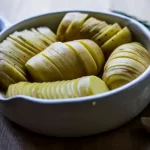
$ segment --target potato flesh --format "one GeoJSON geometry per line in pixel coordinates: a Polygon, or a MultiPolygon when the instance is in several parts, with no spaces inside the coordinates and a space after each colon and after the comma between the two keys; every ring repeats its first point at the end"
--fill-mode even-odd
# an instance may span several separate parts
{"type": "Polygon", "coordinates": [[[82,61],[82,64],[85,68],[87,75],[97,75],[98,73],[98,69],[95,62],[93,58],[87,49],[81,44],[77,41],[73,41],[71,42],[67,42],[66,44],[71,46],[73,50],[74,49],[75,50],[82,61]]]}
{"type": "Polygon", "coordinates": [[[119,46],[124,44],[129,43],[132,41],[132,37],[130,32],[128,28],[126,27],[124,28],[120,31],[117,33],[111,38],[101,46],[102,51],[104,52],[106,57],[108,57],[111,53],[112,52],[119,46]]]}
{"type": "Polygon", "coordinates": [[[56,42],[52,44],[43,51],[37,55],[31,58],[25,65],[29,73],[34,80],[35,81],[42,82],[46,81],[67,80],[75,79],[77,78],[88,75],[96,75],[101,71],[105,61],[105,59],[101,49],[100,48],[96,43],[90,40],[74,40],[76,41],[66,42],[64,43],[60,42],[56,42]],[[54,67],[57,71],[54,72],[54,67]]]}
{"type": "Polygon", "coordinates": [[[138,43],[131,42],[133,43],[124,44],[115,49],[111,54],[106,63],[104,67],[103,79],[110,89],[118,88],[130,82],[135,79],[139,76],[147,69],[150,64],[150,57],[149,52],[145,49],[138,43]]]}
{"type": "Polygon", "coordinates": [[[38,27],[37,30],[39,32],[45,36],[46,37],[53,42],[56,42],[56,36],[52,30],[51,30],[47,27],[38,27]]]}
{"type": "MultiPolygon", "coordinates": [[[[13,33],[1,43],[0,50],[0,59],[6,62],[6,67],[4,70],[3,65],[0,66],[2,71],[0,75],[1,77],[0,82],[6,90],[9,85],[20,81],[27,81],[27,76],[25,67],[25,63],[32,57],[40,52],[41,52],[42,62],[44,63],[38,65],[30,66],[29,72],[33,72],[34,77],[34,81],[44,82],[39,87],[39,83],[30,86],[26,85],[24,91],[21,92],[26,94],[24,95],[29,95],[32,93],[31,90],[33,86],[33,92],[37,98],[44,98],[46,94],[40,95],[37,91],[42,91],[42,93],[45,93],[44,89],[48,86],[45,82],[51,81],[64,80],[76,79],[76,78],[88,75],[96,75],[102,71],[105,60],[101,54],[100,47],[96,48],[92,43],[85,40],[78,41],[86,50],[86,55],[89,51],[89,59],[84,59],[87,58],[83,56],[81,57],[79,53],[80,49],[78,51],[74,48],[78,44],[70,46],[70,42],[63,43],[66,47],[66,52],[67,56],[63,54],[62,47],[58,50],[53,46],[49,51],[43,52],[44,49],[51,44],[56,41],[56,36],[49,28],[45,27],[41,27],[37,28],[33,28],[30,30],[26,29],[22,31],[13,33]],[[72,58],[76,56],[76,61],[72,58]],[[3,81],[7,80],[7,82],[3,81]]],[[[121,30],[121,28],[116,22],[112,25],[108,24],[104,21],[99,20],[93,17],[87,18],[88,14],[75,13],[71,14],[68,18],[68,24],[64,24],[67,28],[64,30],[68,40],[73,39],[84,37],[92,39],[99,45],[101,46],[106,58],[107,58],[116,47],[118,47],[118,51],[116,50],[114,54],[108,59],[107,64],[104,69],[105,76],[103,75],[105,81],[111,89],[113,87],[117,88],[131,81],[136,78],[142,73],[146,70],[150,63],[150,53],[146,51],[141,44],[137,42],[133,42],[132,45],[124,45],[122,52],[120,52],[119,46],[125,43],[131,42],[132,39],[131,34],[127,27],[126,27],[121,30]],[[80,30],[79,35],[75,33],[80,30]],[[140,57],[142,56],[144,60],[140,57]]],[[[58,88],[55,89],[53,94],[54,98],[60,97],[64,97],[68,96],[68,92],[70,98],[78,96],[78,88],[75,88],[79,81],[74,82],[64,83],[59,85],[61,86],[54,85],[58,88]],[[62,92],[63,87],[67,87],[66,91],[64,96],[62,92]]],[[[12,92],[16,96],[16,85],[12,92]]],[[[90,92],[80,91],[83,95],[90,92]]],[[[66,41],[66,38],[63,39],[66,41]]]]}
{"type": "MultiPolygon", "coordinates": [[[[26,81],[27,79],[27,75],[25,65],[28,60],[35,55],[41,51],[43,51],[45,48],[53,43],[53,41],[52,41],[43,34],[39,32],[34,28],[30,29],[32,30],[28,30],[26,29],[22,31],[15,32],[11,34],[1,43],[0,44],[0,60],[2,60],[7,63],[5,65],[5,69],[1,63],[0,68],[0,70],[2,70],[0,81],[3,85],[3,86],[4,87],[0,86],[6,90],[10,84],[13,84],[15,80],[16,83],[22,81],[26,81]],[[4,83],[4,79],[8,79],[8,81],[4,83]]],[[[41,27],[39,30],[41,31],[41,27]]],[[[43,27],[42,30],[43,32],[43,27]]]]}
{"type": "Polygon", "coordinates": [[[7,91],[7,97],[11,97],[17,95],[24,95],[38,98],[49,99],[56,99],[80,97],[94,95],[102,93],[109,91],[109,90],[105,83],[99,78],[95,76],[87,76],[85,77],[79,78],[77,79],[64,81],[60,81],[45,83],[34,83],[24,82],[24,85],[22,81],[22,84],[18,83],[10,85],[7,91]],[[43,93],[43,88],[47,90],[44,92],[43,93]],[[20,89],[22,89],[22,92],[20,92],[20,89]],[[61,91],[61,95],[60,93],[61,91]],[[17,88],[18,87],[20,88],[17,88]]]}

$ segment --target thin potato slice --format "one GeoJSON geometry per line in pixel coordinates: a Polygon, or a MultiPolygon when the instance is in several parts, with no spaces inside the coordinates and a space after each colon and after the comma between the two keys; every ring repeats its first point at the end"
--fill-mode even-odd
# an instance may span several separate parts
{"type": "Polygon", "coordinates": [[[52,83],[48,83],[46,86],[46,98],[49,99],[53,99],[52,88],[52,87],[55,82],[50,82],[52,83]]]}
{"type": "Polygon", "coordinates": [[[60,82],[59,81],[55,81],[57,82],[54,82],[51,88],[51,95],[53,99],[57,99],[58,97],[57,92],[56,94],[56,90],[58,87],[60,82]]]}
{"type": "Polygon", "coordinates": [[[52,86],[52,82],[50,83],[51,82],[46,82],[45,85],[42,90],[43,95],[44,99],[48,99],[48,97],[47,92],[48,94],[47,90],[50,86],[51,84],[52,86]]]}
{"type": "Polygon", "coordinates": [[[45,57],[40,54],[39,54],[35,56],[30,59],[26,64],[27,65],[25,65],[28,71],[33,78],[34,80],[42,82],[51,81],[62,80],[63,78],[63,77],[60,71],[56,68],[54,64],[45,57]]]}
{"type": "Polygon", "coordinates": [[[73,41],[65,43],[72,48],[72,50],[76,51],[76,52],[80,58],[80,61],[82,61],[82,67],[83,65],[86,71],[87,75],[93,75],[91,74],[96,75],[98,74],[98,69],[95,62],[93,58],[89,52],[82,44],[77,41],[73,41]]]}
{"type": "Polygon", "coordinates": [[[64,83],[65,82],[67,81],[61,81],[57,87],[56,88],[56,92],[57,98],[63,98],[63,94],[61,89],[64,87],[62,87],[64,83]]]}
{"type": "Polygon", "coordinates": [[[22,87],[23,89],[23,95],[30,96],[28,92],[29,85],[30,86],[33,84],[28,83],[26,84],[22,87]]]}
{"type": "Polygon", "coordinates": [[[74,79],[76,80],[71,81],[71,89],[75,97],[78,97],[79,95],[78,90],[77,86],[78,88],[79,79],[74,79]]]}
{"type": "Polygon", "coordinates": [[[146,69],[143,65],[136,61],[132,59],[128,58],[117,58],[112,60],[108,62],[107,62],[104,68],[104,72],[107,71],[108,68],[112,66],[119,66],[117,65],[121,66],[119,65],[128,66],[137,70],[138,70],[138,72],[142,74],[146,69]]]}
{"type": "Polygon", "coordinates": [[[107,52],[108,53],[109,51],[109,54],[116,48],[121,45],[127,43],[131,42],[132,40],[132,38],[130,30],[126,27],[124,28],[113,36],[113,37],[103,44],[101,47],[103,51],[103,52],[107,52]]]}
{"type": "Polygon", "coordinates": [[[30,50],[33,54],[34,52],[34,55],[38,53],[37,49],[33,46],[27,42],[26,43],[25,38],[24,40],[18,32],[14,32],[13,34],[9,35],[9,36],[12,40],[17,42],[17,43],[21,45],[27,49],[29,49],[29,52],[30,50]]]}
{"type": "Polygon", "coordinates": [[[71,81],[69,80],[65,82],[64,82],[61,87],[61,92],[63,95],[62,94],[63,98],[70,98],[70,94],[68,93],[67,84],[71,81]]]}
{"type": "Polygon", "coordinates": [[[102,45],[103,44],[108,40],[111,38],[117,33],[121,30],[121,28],[118,23],[116,23],[111,26],[101,34],[95,39],[97,41],[95,42],[99,44],[97,45],[102,45]]]}
{"type": "MultiPolygon", "coordinates": [[[[106,30],[113,25],[110,25],[112,24],[108,25],[102,29],[97,33],[95,33],[95,34],[91,39],[95,41],[95,43],[98,36],[99,36],[106,30]]],[[[98,43],[97,42],[97,44],[98,44],[98,43]]]]}
{"type": "Polygon", "coordinates": [[[120,51],[120,52],[115,53],[109,57],[109,61],[113,60],[111,59],[122,58],[129,58],[139,62],[140,63],[146,68],[148,68],[148,67],[150,64],[150,63],[148,63],[143,59],[144,58],[133,53],[128,52],[124,52],[120,51]]]}
{"type": "MultiPolygon", "coordinates": [[[[16,82],[22,81],[26,81],[27,80],[19,71],[9,64],[3,60],[0,60],[0,72],[3,72],[9,76],[16,82]]],[[[0,80],[2,80],[1,78],[0,80]]]]}
{"type": "Polygon", "coordinates": [[[95,76],[87,76],[73,80],[60,81],[45,83],[33,83],[25,82],[28,84],[22,83],[18,83],[10,85],[7,91],[7,97],[18,95],[19,95],[19,91],[23,93],[23,95],[27,95],[32,97],[41,98],[53,99],[68,98],[80,97],[85,96],[97,94],[101,93],[106,92],[109,90],[105,83],[99,78],[95,76]],[[22,91],[20,91],[19,87],[22,87],[22,91]],[[47,90],[43,91],[43,89],[44,88],[47,90]]]}
{"type": "Polygon", "coordinates": [[[30,96],[34,97],[39,98],[39,87],[40,83],[33,83],[34,85],[32,87],[32,95],[30,96]]]}
{"type": "Polygon", "coordinates": [[[53,42],[44,36],[44,35],[39,32],[34,28],[32,28],[31,31],[34,32],[35,36],[36,34],[38,38],[45,43],[46,43],[47,46],[53,43],[53,42]]]}
{"type": "Polygon", "coordinates": [[[95,30],[96,32],[98,28],[99,32],[106,26],[107,26],[106,22],[102,21],[99,20],[93,17],[91,17],[85,21],[81,27],[80,31],[79,32],[79,38],[81,39],[85,39],[83,38],[88,39],[89,39],[93,37],[96,33],[95,30]]]}
{"type": "Polygon", "coordinates": [[[15,68],[24,76],[26,76],[25,69],[20,67],[18,66],[20,66],[18,62],[13,59],[2,53],[0,53],[0,60],[4,60],[5,61],[9,64],[15,68]]]}
{"type": "Polygon", "coordinates": [[[103,53],[101,49],[96,43],[91,40],[79,40],[79,41],[89,52],[91,54],[97,65],[97,67],[99,71],[100,72],[102,68],[103,67],[105,62],[105,58],[103,53]]]}
{"type": "Polygon", "coordinates": [[[95,76],[87,76],[89,77],[80,78],[78,85],[78,90],[79,96],[82,96],[80,97],[84,96],[95,95],[101,93],[103,93],[109,91],[108,87],[107,86],[104,81],[99,78],[95,76]]]}
{"type": "Polygon", "coordinates": [[[8,75],[7,73],[0,71],[0,86],[1,84],[0,89],[3,90],[7,90],[8,86],[15,83],[15,80],[8,75]]]}
{"type": "Polygon", "coordinates": [[[37,31],[42,34],[46,37],[53,42],[56,42],[56,36],[54,32],[47,27],[39,27],[38,26],[37,31]]]}
{"type": "Polygon", "coordinates": [[[78,12],[69,12],[71,13],[67,13],[63,18],[61,22],[58,27],[57,32],[57,40],[60,41],[64,41],[65,36],[64,38],[64,36],[67,30],[70,25],[74,20],[74,19],[78,14],[78,12]]]}
{"type": "Polygon", "coordinates": [[[120,87],[130,82],[126,80],[121,79],[123,80],[119,79],[121,80],[115,81],[109,84],[109,88],[111,89],[115,89],[120,87]]]}
{"type": "Polygon", "coordinates": [[[15,32],[14,34],[18,37],[25,43],[28,45],[30,45],[30,48],[31,46],[36,54],[37,54],[43,50],[43,48],[39,47],[36,43],[37,43],[37,40],[34,39],[36,38],[32,36],[34,35],[31,35],[27,33],[25,32],[27,31],[23,31],[21,32],[15,32]],[[35,44],[35,40],[36,42],[35,44]]]}
{"type": "Polygon", "coordinates": [[[66,62],[63,61],[61,57],[55,50],[48,48],[42,52],[41,53],[42,55],[46,57],[46,58],[51,60],[53,63],[59,70],[62,74],[64,78],[65,79],[69,78],[67,77],[68,75],[67,71],[65,67],[66,66],[66,62]]]}
{"type": "Polygon", "coordinates": [[[33,51],[25,47],[19,43],[12,39],[8,37],[7,40],[11,42],[14,46],[22,51],[31,57],[33,57],[35,54],[36,53],[32,52],[33,51]]]}
{"type": "Polygon", "coordinates": [[[88,14],[82,13],[78,13],[75,17],[74,19],[69,26],[66,31],[65,36],[65,41],[70,41],[76,39],[74,38],[77,33],[78,33],[80,26],[84,23],[88,16],[88,14]]]}
{"type": "Polygon", "coordinates": [[[73,79],[79,77],[81,77],[83,74],[84,73],[81,66],[80,62],[78,58],[72,49],[70,49],[65,43],[59,42],[57,42],[55,43],[51,45],[50,44],[50,48],[51,48],[58,52],[66,62],[68,65],[67,73],[69,73],[71,75],[69,79],[73,79]]]}

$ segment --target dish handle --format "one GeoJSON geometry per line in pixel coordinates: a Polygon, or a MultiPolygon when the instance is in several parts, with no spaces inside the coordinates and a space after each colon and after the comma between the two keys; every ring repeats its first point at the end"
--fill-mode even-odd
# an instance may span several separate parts
{"type": "Polygon", "coordinates": [[[3,16],[0,16],[0,32],[11,25],[7,19],[3,16]]]}

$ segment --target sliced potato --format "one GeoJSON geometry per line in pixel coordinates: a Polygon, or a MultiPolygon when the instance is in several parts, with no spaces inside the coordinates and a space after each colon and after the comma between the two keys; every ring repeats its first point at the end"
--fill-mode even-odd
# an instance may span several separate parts
{"type": "Polygon", "coordinates": [[[50,45],[42,40],[40,40],[42,39],[33,32],[29,30],[24,30],[20,32],[22,35],[24,37],[35,46],[40,49],[41,52],[43,50],[48,46],[50,45]]]}
{"type": "Polygon", "coordinates": [[[36,38],[32,36],[34,35],[28,34],[32,32],[29,32],[23,31],[21,32],[15,32],[14,34],[18,37],[25,43],[28,45],[30,45],[30,47],[33,47],[34,52],[37,54],[43,50],[43,46],[42,48],[40,47],[36,44],[37,42],[38,43],[36,39],[34,39],[36,38]],[[35,44],[35,40],[36,42],[35,44]]]}
{"type": "Polygon", "coordinates": [[[88,14],[82,13],[78,13],[75,17],[74,19],[69,26],[66,31],[65,36],[65,41],[70,41],[76,39],[74,38],[77,33],[78,32],[80,27],[84,22],[87,18],[88,16],[88,14]]]}
{"type": "Polygon", "coordinates": [[[78,90],[77,86],[78,88],[78,84],[80,79],[79,77],[78,79],[76,79],[72,81],[71,82],[71,89],[75,97],[78,97],[79,95],[78,90]]]}
{"type": "Polygon", "coordinates": [[[32,95],[30,96],[34,97],[39,98],[39,87],[40,83],[35,83],[37,82],[33,83],[32,90],[32,95]]]}
{"type": "Polygon", "coordinates": [[[97,34],[100,34],[103,30],[104,29],[109,26],[108,25],[105,21],[99,21],[99,23],[88,32],[91,33],[92,33],[92,37],[97,34]]]}
{"type": "Polygon", "coordinates": [[[73,96],[70,89],[69,88],[70,80],[68,81],[64,84],[62,85],[63,87],[63,92],[64,98],[72,98],[73,96]]]}
{"type": "Polygon", "coordinates": [[[49,99],[53,99],[52,89],[53,85],[55,82],[50,82],[52,83],[49,83],[45,85],[46,87],[46,98],[49,99]]]}
{"type": "Polygon", "coordinates": [[[125,28],[124,28],[113,36],[113,37],[103,44],[101,47],[104,53],[105,53],[106,51],[108,56],[114,49],[123,44],[128,43],[132,41],[132,37],[130,31],[126,26],[125,28]]]}
{"type": "Polygon", "coordinates": [[[56,94],[56,90],[58,87],[60,82],[59,81],[55,81],[57,82],[54,82],[51,88],[51,95],[53,99],[57,99],[58,97],[57,92],[56,94]]]}
{"type": "Polygon", "coordinates": [[[35,54],[36,53],[32,52],[33,51],[25,47],[19,43],[12,39],[8,37],[7,40],[11,42],[14,46],[22,51],[31,57],[33,57],[35,54]]]}
{"type": "Polygon", "coordinates": [[[67,73],[71,74],[70,75],[70,78],[68,79],[73,79],[79,77],[81,77],[84,73],[81,66],[80,62],[78,58],[72,49],[69,48],[71,47],[68,47],[65,43],[57,42],[55,44],[54,42],[51,46],[50,44],[50,48],[51,48],[58,52],[66,62],[68,65],[69,66],[65,69],[67,69],[67,73]]]}
{"type": "Polygon", "coordinates": [[[24,95],[24,91],[23,93],[24,90],[24,88],[28,83],[29,82],[22,81],[18,83],[17,90],[18,90],[17,95],[24,95]]]}
{"type": "Polygon", "coordinates": [[[120,51],[120,52],[115,53],[109,57],[109,61],[113,60],[111,59],[122,58],[129,58],[139,62],[140,63],[146,68],[148,68],[148,67],[150,64],[149,62],[148,64],[145,60],[144,61],[142,57],[137,55],[133,53],[128,52],[124,52],[120,51]]]}
{"type": "Polygon", "coordinates": [[[68,92],[66,86],[67,88],[67,84],[71,81],[69,80],[64,82],[63,82],[61,86],[62,99],[63,98],[70,98],[68,96],[68,92]]]}
{"type": "MultiPolygon", "coordinates": [[[[97,37],[99,36],[106,30],[113,25],[111,25],[110,23],[110,25],[106,25],[106,27],[105,27],[98,32],[94,34],[94,36],[90,38],[96,42],[97,37]]],[[[97,42],[97,44],[98,44],[98,43],[97,42]]]]}
{"type": "Polygon", "coordinates": [[[84,96],[95,95],[101,93],[103,93],[109,91],[108,87],[107,86],[104,81],[99,78],[95,76],[87,76],[89,77],[84,77],[80,78],[79,83],[78,81],[78,85],[77,89],[78,87],[78,92],[80,96],[84,96]]]}
{"type": "Polygon", "coordinates": [[[99,44],[97,45],[102,45],[103,44],[108,40],[111,38],[117,33],[121,30],[121,28],[118,23],[114,23],[113,25],[108,28],[108,29],[103,32],[102,31],[102,35],[101,33],[95,40],[97,41],[95,42],[99,44]]]}
{"type": "Polygon", "coordinates": [[[79,38],[77,39],[85,39],[83,38],[89,39],[93,37],[97,32],[97,30],[100,30],[98,31],[99,33],[101,29],[102,30],[105,26],[107,26],[106,22],[102,21],[99,20],[93,17],[91,17],[85,21],[81,27],[80,31],[79,32],[79,38]]]}
{"type": "Polygon", "coordinates": [[[46,57],[48,58],[46,59],[50,59],[53,63],[59,70],[62,74],[64,78],[64,79],[68,79],[68,73],[66,68],[68,67],[65,67],[69,65],[64,60],[55,50],[48,48],[42,52],[40,53],[46,57]]]}
{"type": "Polygon", "coordinates": [[[28,71],[34,80],[43,82],[50,81],[62,80],[63,78],[63,77],[60,71],[56,68],[54,64],[45,57],[43,55],[39,54],[35,56],[30,59],[26,64],[27,65],[25,65],[28,71]]]}
{"type": "Polygon", "coordinates": [[[35,36],[36,34],[38,38],[45,43],[46,43],[47,46],[53,43],[53,42],[44,36],[44,35],[39,32],[34,28],[32,28],[31,31],[34,32],[35,36]]]}
{"type": "Polygon", "coordinates": [[[104,71],[106,71],[108,67],[109,68],[111,66],[119,66],[117,65],[122,66],[123,65],[124,66],[128,66],[133,68],[137,70],[138,70],[139,73],[143,73],[145,70],[146,69],[143,65],[136,61],[132,59],[128,58],[122,58],[124,59],[120,58],[115,58],[117,59],[114,59],[110,61],[107,63],[106,64],[104,68],[104,71]]]}
{"type": "Polygon", "coordinates": [[[96,75],[98,74],[98,69],[95,62],[93,58],[89,52],[82,44],[77,41],[72,41],[70,42],[66,42],[67,45],[71,47],[69,48],[72,48],[72,50],[76,51],[76,52],[80,58],[80,59],[82,62],[82,64],[80,65],[84,66],[86,71],[87,75],[93,75],[91,74],[96,75]]]}
{"type": "Polygon", "coordinates": [[[2,53],[0,53],[0,60],[4,60],[5,61],[9,64],[15,68],[24,76],[26,76],[25,69],[20,67],[20,64],[16,61],[14,59],[10,58],[6,55],[5,55],[2,53]]]}
{"type": "MultiPolygon", "coordinates": [[[[38,98],[46,98],[50,99],[69,98],[85,96],[94,95],[92,94],[97,94],[101,93],[106,92],[109,90],[105,83],[99,78],[95,76],[86,76],[78,79],[62,81],[58,81],[45,83],[32,83],[26,82],[27,84],[24,83],[23,89],[23,95],[26,95],[38,98]],[[43,91],[43,88],[47,89],[45,90],[47,91],[43,91]]],[[[20,94],[17,92],[21,90],[17,87],[20,87],[20,85],[23,85],[23,83],[15,83],[17,84],[12,84],[12,86],[9,86],[8,90],[7,91],[7,97],[18,95],[20,94]]]]}
{"type": "Polygon", "coordinates": [[[64,41],[65,36],[64,38],[64,36],[68,28],[73,21],[74,19],[78,14],[78,12],[69,12],[71,13],[66,13],[59,25],[57,31],[57,40],[60,41],[64,41]]]}
{"type": "Polygon", "coordinates": [[[40,84],[39,87],[39,98],[44,99],[44,95],[43,88],[45,87],[46,83],[47,82],[44,82],[40,84]]]}
{"type": "Polygon", "coordinates": [[[3,90],[7,90],[8,86],[15,83],[15,80],[8,75],[7,74],[7,73],[0,71],[0,86],[1,84],[0,89],[3,90]]]}
{"type": "Polygon", "coordinates": [[[57,87],[56,88],[56,92],[57,98],[63,98],[62,88],[64,87],[62,87],[64,83],[65,82],[67,81],[61,81],[57,87]]]}
{"type": "Polygon", "coordinates": [[[11,45],[12,44],[7,42],[9,41],[3,41],[0,45],[1,48],[0,49],[1,52],[5,54],[11,56],[9,57],[13,57],[15,60],[19,61],[17,62],[20,63],[23,67],[24,65],[25,64],[28,57],[26,54],[20,51],[16,48],[11,45]]]}
{"type": "Polygon", "coordinates": [[[122,79],[123,80],[115,81],[109,84],[109,88],[111,89],[115,89],[120,87],[128,83],[129,83],[129,81],[122,79]]]}
{"type": "Polygon", "coordinates": [[[22,36],[17,32],[12,33],[14,34],[9,35],[10,38],[14,41],[15,41],[27,49],[29,49],[32,53],[33,51],[34,55],[38,53],[37,48],[36,48],[27,42],[26,41],[23,37],[22,39],[22,36]]]}
{"type": "MultiPolygon", "coordinates": [[[[3,60],[0,60],[0,72],[2,72],[6,74],[12,78],[15,82],[24,81],[28,80],[15,68],[10,64],[9,64],[3,60]]],[[[4,80],[2,79],[0,79],[0,80],[4,80]]]]}
{"type": "Polygon", "coordinates": [[[23,88],[23,95],[29,96],[28,90],[29,86],[33,85],[29,83],[28,83],[24,85],[25,86],[21,88],[23,88]]]}
{"type": "Polygon", "coordinates": [[[78,40],[89,52],[91,54],[97,65],[97,66],[99,73],[102,69],[102,67],[103,67],[105,62],[105,58],[103,53],[101,49],[96,43],[91,40],[78,40]]]}
{"type": "Polygon", "coordinates": [[[56,36],[54,32],[47,27],[38,27],[37,30],[39,32],[49,39],[53,42],[56,42],[56,36]]]}

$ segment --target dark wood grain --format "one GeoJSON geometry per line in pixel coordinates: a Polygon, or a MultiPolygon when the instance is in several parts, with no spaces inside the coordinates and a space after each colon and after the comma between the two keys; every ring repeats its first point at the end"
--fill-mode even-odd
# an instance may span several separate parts
{"type": "Polygon", "coordinates": [[[150,106],[148,106],[141,114],[132,121],[125,125],[115,130],[105,133],[87,137],[77,138],[60,138],[48,137],[34,133],[31,132],[21,127],[10,121],[5,117],[1,114],[0,115],[0,150],[149,150],[150,148],[150,134],[149,134],[143,129],[141,124],[140,121],[140,117],[143,116],[150,116],[150,106]]]}

